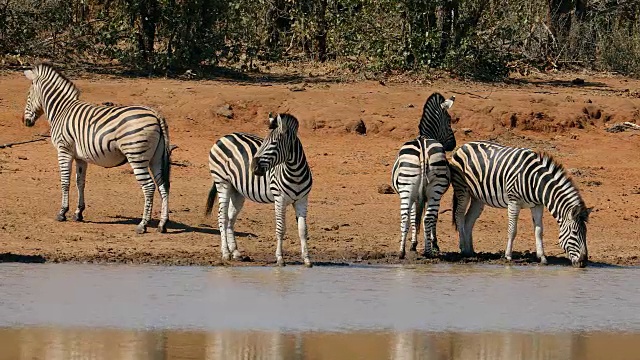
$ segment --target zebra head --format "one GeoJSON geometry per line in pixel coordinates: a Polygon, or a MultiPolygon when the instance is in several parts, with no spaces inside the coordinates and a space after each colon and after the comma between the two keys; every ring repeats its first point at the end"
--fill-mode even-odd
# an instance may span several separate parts
{"type": "Polygon", "coordinates": [[[559,242],[569,257],[574,267],[585,267],[588,259],[588,253],[586,239],[587,229],[586,225],[590,213],[592,209],[585,207],[581,204],[572,208],[560,224],[559,235],[559,242]]]}
{"type": "Polygon", "coordinates": [[[43,108],[43,104],[40,91],[36,88],[39,86],[37,81],[37,75],[31,70],[26,70],[24,73],[27,78],[32,81],[28,94],[24,112],[23,116],[23,120],[24,124],[28,127],[34,126],[36,121],[44,112],[43,108]]]}
{"type": "Polygon", "coordinates": [[[289,114],[278,114],[274,118],[270,113],[269,118],[270,122],[269,127],[271,131],[267,137],[263,141],[253,158],[251,166],[254,174],[258,176],[263,176],[272,168],[286,161],[289,156],[293,153],[293,149],[294,141],[297,137],[298,121],[295,117],[289,114]]]}
{"type": "Polygon", "coordinates": [[[455,100],[455,95],[449,99],[445,99],[440,93],[434,92],[427,100],[423,108],[423,112],[419,126],[419,135],[436,140],[442,144],[445,151],[452,151],[456,146],[456,140],[451,125],[451,117],[448,112],[455,100]]]}

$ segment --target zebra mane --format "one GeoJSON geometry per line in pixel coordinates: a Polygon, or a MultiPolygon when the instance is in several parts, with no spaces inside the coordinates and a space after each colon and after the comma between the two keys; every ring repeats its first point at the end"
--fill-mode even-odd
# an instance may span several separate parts
{"type": "Polygon", "coordinates": [[[63,74],[54,68],[51,64],[43,62],[35,65],[33,69],[33,72],[40,76],[42,75],[46,75],[50,78],[53,78],[62,80],[64,84],[70,86],[73,90],[73,95],[80,97],[80,91],[78,87],[69,79],[63,74]]]}
{"type": "Polygon", "coordinates": [[[444,119],[446,114],[446,110],[442,108],[442,105],[446,100],[443,95],[438,92],[433,92],[428,98],[425,103],[423,107],[423,111],[419,125],[419,135],[425,136],[433,138],[434,133],[430,135],[428,125],[439,122],[444,119]]]}
{"type": "MultiPolygon", "coordinates": [[[[570,183],[573,189],[574,189],[579,200],[578,208],[578,212],[579,216],[583,216],[581,214],[590,212],[586,205],[573,178],[569,174],[561,163],[556,160],[551,154],[543,150],[539,150],[535,152],[543,162],[545,165],[549,164],[555,168],[562,173],[563,177],[567,179],[570,183]]],[[[585,216],[585,221],[588,221],[588,216],[585,216]]]]}

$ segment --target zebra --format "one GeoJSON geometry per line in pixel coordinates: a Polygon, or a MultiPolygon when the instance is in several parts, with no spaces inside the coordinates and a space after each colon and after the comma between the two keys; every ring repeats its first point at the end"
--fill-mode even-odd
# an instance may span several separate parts
{"type": "Polygon", "coordinates": [[[306,159],[302,144],[297,135],[299,124],[297,119],[292,115],[284,113],[275,115],[269,114],[269,134],[264,140],[256,135],[241,133],[234,133],[221,137],[211,149],[209,155],[209,166],[213,181],[206,205],[206,214],[210,216],[217,193],[219,196],[219,204],[218,221],[221,238],[222,260],[229,260],[231,254],[235,260],[241,256],[235,241],[234,226],[246,198],[259,203],[274,203],[276,222],[276,261],[279,266],[284,266],[282,246],[285,229],[286,206],[292,205],[295,209],[302,256],[305,266],[311,267],[307,244],[307,212],[308,198],[312,185],[312,174],[306,159]]]}
{"type": "Polygon", "coordinates": [[[56,217],[56,221],[65,221],[69,206],[69,195],[70,177],[72,162],[76,161],[76,182],[78,190],[78,206],[72,218],[76,221],[83,221],[83,212],[85,208],[84,192],[87,167],[89,163],[107,168],[119,166],[128,162],[133,169],[136,179],[142,188],[145,199],[144,211],[141,222],[136,227],[136,233],[144,233],[151,216],[154,194],[157,183],[162,202],[161,218],[158,227],[158,232],[166,232],[169,211],[168,206],[170,183],[170,155],[168,126],[165,118],[152,109],[140,106],[97,106],[79,100],[80,91],[72,82],[51,66],[46,64],[38,64],[31,69],[24,71],[24,75],[32,82],[29,90],[23,117],[24,124],[29,127],[34,126],[38,118],[44,113],[50,124],[51,141],[57,152],[61,181],[62,197],[61,208],[56,217]]]}
{"type": "Polygon", "coordinates": [[[517,231],[518,216],[521,208],[530,208],[535,229],[536,247],[537,257],[543,265],[547,263],[542,241],[543,231],[542,219],[544,207],[548,209],[559,224],[559,242],[574,266],[585,267],[588,260],[588,255],[586,239],[587,229],[586,225],[591,208],[587,208],[576,186],[560,164],[548,154],[534,151],[530,149],[509,147],[486,141],[477,141],[465,144],[454,153],[450,164],[454,191],[453,204],[453,223],[458,229],[461,252],[465,255],[473,254],[472,232],[475,222],[482,212],[485,204],[492,207],[508,209],[508,240],[505,253],[505,258],[511,262],[513,242],[517,231]]]}
{"type": "Polygon", "coordinates": [[[420,227],[425,201],[427,202],[427,210],[424,219],[425,256],[432,255],[433,251],[439,252],[436,234],[436,229],[440,200],[449,187],[450,181],[450,173],[445,152],[453,150],[456,145],[455,137],[451,125],[451,118],[447,111],[453,104],[455,97],[447,100],[439,93],[433,93],[427,100],[423,108],[423,113],[419,126],[419,135],[416,139],[406,142],[401,148],[392,169],[392,185],[394,189],[400,196],[401,234],[399,257],[404,259],[406,239],[410,222],[412,226],[411,251],[417,251],[417,237],[420,227]]]}

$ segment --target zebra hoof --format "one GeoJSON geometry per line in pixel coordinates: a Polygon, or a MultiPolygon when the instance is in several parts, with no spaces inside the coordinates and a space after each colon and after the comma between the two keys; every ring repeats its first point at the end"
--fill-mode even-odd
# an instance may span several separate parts
{"type": "Polygon", "coordinates": [[[242,258],[242,257],[241,253],[237,250],[234,250],[232,255],[234,260],[238,260],[242,258]]]}
{"type": "Polygon", "coordinates": [[[166,223],[164,224],[160,224],[157,229],[157,232],[160,233],[166,233],[167,231],[166,227],[166,223]]]}
{"type": "Polygon", "coordinates": [[[547,259],[545,256],[542,256],[540,259],[540,264],[542,265],[546,265],[548,264],[547,259]]]}
{"type": "Polygon", "coordinates": [[[398,258],[401,260],[405,259],[405,252],[400,252],[398,258]]]}
{"type": "Polygon", "coordinates": [[[312,268],[313,266],[312,262],[308,259],[305,259],[304,262],[304,266],[307,268],[312,268]]]}
{"type": "Polygon", "coordinates": [[[63,214],[58,214],[56,217],[56,221],[61,222],[63,222],[67,220],[66,216],[63,214]]]}
{"type": "Polygon", "coordinates": [[[436,256],[437,254],[436,252],[432,251],[426,251],[422,253],[422,256],[425,258],[432,258],[436,256]]]}
{"type": "Polygon", "coordinates": [[[139,234],[144,234],[146,231],[146,225],[141,225],[143,224],[136,226],[136,233],[139,234]]]}
{"type": "Polygon", "coordinates": [[[77,222],[81,222],[85,219],[83,219],[83,215],[78,213],[75,213],[73,216],[73,220],[77,222]]]}
{"type": "Polygon", "coordinates": [[[417,250],[417,244],[418,246],[417,242],[413,243],[413,241],[411,245],[410,251],[416,252],[417,250]]]}
{"type": "Polygon", "coordinates": [[[280,259],[277,259],[277,266],[282,267],[286,266],[286,265],[283,259],[282,258],[278,258],[280,259]]]}
{"type": "Polygon", "coordinates": [[[231,259],[231,255],[229,253],[226,253],[222,254],[222,260],[225,261],[229,261],[231,259]]]}

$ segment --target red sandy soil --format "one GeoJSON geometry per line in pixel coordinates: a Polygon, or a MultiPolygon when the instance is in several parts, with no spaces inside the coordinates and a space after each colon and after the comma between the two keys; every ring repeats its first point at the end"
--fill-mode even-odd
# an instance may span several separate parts
{"type": "MultiPolygon", "coordinates": [[[[168,233],[136,235],[134,229],[142,213],[143,195],[128,165],[110,169],[89,166],[86,193],[85,223],[58,223],[53,219],[60,205],[60,186],[55,150],[49,142],[43,141],[0,149],[0,255],[0,261],[60,261],[186,264],[220,264],[220,242],[215,219],[202,215],[211,181],[207,163],[209,149],[220,136],[235,131],[267,134],[267,113],[289,111],[301,121],[300,135],[315,178],[309,206],[310,255],[315,262],[420,263],[434,261],[412,257],[400,262],[396,257],[399,245],[399,197],[395,194],[380,194],[377,187],[390,183],[391,168],[400,145],[416,136],[423,103],[434,90],[457,98],[451,111],[459,145],[472,140],[491,139],[507,145],[525,146],[550,152],[572,173],[588,206],[594,206],[587,232],[590,260],[608,264],[640,265],[640,212],[637,205],[640,200],[640,131],[609,133],[604,130],[609,124],[640,120],[640,81],[611,76],[582,74],[586,84],[572,85],[573,74],[525,78],[508,84],[493,85],[449,80],[382,84],[376,81],[341,83],[312,79],[294,84],[273,79],[264,81],[187,81],[160,79],[132,79],[93,75],[72,78],[82,91],[81,99],[96,103],[141,104],[159,109],[169,120],[171,142],[179,147],[172,153],[171,221],[168,233]],[[368,128],[365,137],[348,131],[349,126],[362,118],[368,128]],[[216,110],[226,103],[233,107],[233,120],[217,115],[216,110]]],[[[475,259],[459,259],[457,235],[451,224],[451,188],[443,198],[438,228],[440,249],[446,254],[436,261],[481,261],[501,263],[500,254],[506,244],[506,210],[487,208],[476,224],[474,238],[476,251],[485,253],[475,259]]],[[[0,73],[0,144],[35,138],[49,129],[44,117],[31,129],[20,122],[29,82],[20,72],[0,73]]],[[[267,264],[275,261],[274,207],[246,202],[237,224],[239,250],[251,259],[250,264],[267,264]]],[[[519,263],[530,263],[535,244],[529,212],[523,210],[514,249],[521,253],[519,263]]],[[[557,224],[547,211],[545,215],[545,244],[547,253],[563,264],[563,252],[557,243],[557,224]]],[[[293,213],[289,211],[285,251],[288,262],[299,262],[299,246],[293,213]]],[[[71,212],[75,211],[76,192],[74,184],[71,191],[71,212]]],[[[160,208],[157,194],[153,215],[157,219],[160,208]]]]}

